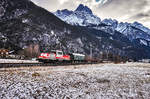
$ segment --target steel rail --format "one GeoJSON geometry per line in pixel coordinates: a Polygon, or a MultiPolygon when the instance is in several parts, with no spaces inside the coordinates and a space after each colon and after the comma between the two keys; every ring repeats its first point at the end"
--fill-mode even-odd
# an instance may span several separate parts
{"type": "Polygon", "coordinates": [[[38,66],[62,66],[75,65],[81,65],[94,64],[98,64],[98,62],[86,63],[88,62],[84,63],[86,62],[82,63],[0,63],[0,68],[4,68],[17,67],[25,67],[38,66]]]}

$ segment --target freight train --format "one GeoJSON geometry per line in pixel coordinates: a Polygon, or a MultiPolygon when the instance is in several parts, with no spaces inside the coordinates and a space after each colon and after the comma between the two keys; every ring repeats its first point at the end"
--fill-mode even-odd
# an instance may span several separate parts
{"type": "Polygon", "coordinates": [[[62,52],[64,51],[57,50],[53,50],[53,51],[45,53],[41,53],[39,57],[38,58],[39,63],[40,62],[47,63],[62,62],[78,63],[87,62],[89,61],[89,57],[88,59],[87,56],[83,54],[76,53],[66,54],[66,55],[62,52]]]}

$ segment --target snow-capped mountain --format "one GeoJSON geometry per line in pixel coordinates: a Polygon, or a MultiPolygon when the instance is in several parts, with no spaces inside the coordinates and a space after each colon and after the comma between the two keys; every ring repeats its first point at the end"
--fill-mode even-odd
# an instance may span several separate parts
{"type": "Polygon", "coordinates": [[[131,23],[122,23],[122,22],[118,24],[117,28],[115,28],[115,30],[120,32],[121,33],[125,35],[132,41],[138,40],[139,42],[140,43],[146,46],[150,46],[150,30],[149,29],[145,27],[141,24],[137,22],[131,23]]]}
{"type": "Polygon", "coordinates": [[[108,33],[112,34],[112,35],[117,31],[128,37],[130,41],[138,40],[143,42],[144,41],[146,42],[144,43],[138,42],[140,43],[146,45],[144,46],[149,46],[150,38],[150,29],[149,29],[141,24],[137,22],[131,23],[124,22],[126,23],[120,22],[120,23],[116,20],[109,19],[105,19],[101,21],[101,19],[93,14],[92,10],[86,6],[85,6],[82,4],[80,4],[75,11],[70,11],[66,9],[64,10],[58,10],[57,12],[53,13],[62,20],[68,23],[69,24],[79,26],[87,26],[89,28],[93,28],[99,30],[101,30],[108,33]]]}
{"type": "Polygon", "coordinates": [[[144,26],[140,23],[136,22],[135,21],[132,25],[131,23],[132,26],[137,28],[143,31],[144,32],[148,33],[150,36],[150,29],[144,26]]]}
{"type": "MultiPolygon", "coordinates": [[[[131,29],[137,29],[136,27],[128,28],[128,25],[118,25],[119,23],[115,20],[106,19],[102,21],[97,17],[93,15],[91,10],[88,7],[81,5],[74,11],[68,11],[67,9],[60,11],[56,11],[62,18],[62,14],[64,18],[67,16],[73,16],[77,18],[75,25],[75,26],[67,24],[54,15],[50,12],[42,8],[37,6],[29,0],[3,0],[0,4],[0,48],[4,48],[14,50],[17,52],[24,49],[31,44],[38,44],[41,51],[46,50],[56,49],[60,49],[66,52],[74,52],[81,53],[89,55],[90,53],[90,49],[92,46],[93,56],[99,56],[100,52],[107,53],[112,53],[115,55],[125,56],[134,59],[150,58],[150,48],[146,46],[147,42],[145,39],[137,39],[132,41],[125,35],[125,31],[127,31],[127,35],[129,35],[128,32],[131,29]],[[122,30],[122,33],[118,32],[122,30]]],[[[145,30],[138,29],[140,32],[145,30]]],[[[68,23],[71,21],[73,20],[69,20],[68,23]]],[[[134,32],[137,33],[139,32],[134,32]]]]}
{"type": "Polygon", "coordinates": [[[149,29],[141,24],[137,22],[131,23],[124,22],[126,23],[120,22],[120,23],[116,20],[109,19],[105,19],[97,26],[90,27],[93,28],[107,32],[113,35],[115,32],[115,31],[119,32],[127,37],[130,41],[135,42],[133,41],[138,41],[138,43],[146,46],[150,46],[150,29],[149,29]]]}
{"type": "Polygon", "coordinates": [[[58,10],[57,12],[53,13],[62,20],[68,23],[69,24],[74,25],[85,26],[94,25],[92,24],[96,25],[100,24],[101,20],[101,19],[94,15],[93,14],[91,9],[86,6],[85,6],[82,4],[81,3],[75,11],[70,11],[66,9],[64,10],[60,10],[62,11],[58,10]]]}
{"type": "Polygon", "coordinates": [[[81,3],[75,11],[75,12],[79,12],[77,11],[81,12],[85,12],[89,14],[93,14],[91,9],[90,9],[86,6],[85,6],[82,4],[81,3]]]}

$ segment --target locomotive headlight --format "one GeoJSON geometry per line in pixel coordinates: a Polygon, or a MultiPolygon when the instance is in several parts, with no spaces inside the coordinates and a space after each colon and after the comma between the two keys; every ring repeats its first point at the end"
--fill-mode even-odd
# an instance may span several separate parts
{"type": "Polygon", "coordinates": [[[44,53],[41,53],[41,56],[44,56],[44,53]]]}
{"type": "Polygon", "coordinates": [[[42,55],[46,57],[48,55],[46,54],[42,55]]]}

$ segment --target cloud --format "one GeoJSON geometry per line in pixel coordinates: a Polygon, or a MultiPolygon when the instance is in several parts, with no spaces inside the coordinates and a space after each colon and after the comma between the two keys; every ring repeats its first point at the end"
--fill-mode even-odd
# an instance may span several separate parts
{"type": "Polygon", "coordinates": [[[150,0],[108,0],[107,3],[106,3],[102,5],[97,6],[99,7],[95,7],[94,11],[99,15],[97,16],[101,16],[101,18],[111,18],[116,19],[120,21],[124,21],[124,22],[126,21],[131,23],[132,22],[137,21],[142,23],[146,26],[150,27],[150,24],[146,24],[149,22],[150,22],[150,0]],[[146,21],[148,22],[145,22],[146,21]]]}
{"type": "Polygon", "coordinates": [[[101,11],[104,16],[108,16],[109,18],[109,16],[114,17],[112,16],[117,17],[123,17],[125,15],[130,15],[128,14],[133,15],[136,13],[142,12],[142,10],[143,10],[146,5],[147,7],[147,1],[145,0],[109,0],[108,2],[101,6],[100,6],[97,8],[95,9],[98,9],[97,12],[99,11],[99,12],[101,11]]]}
{"type": "Polygon", "coordinates": [[[138,19],[150,17],[150,14],[146,13],[140,13],[136,15],[131,17],[131,19],[138,19]]]}
{"type": "Polygon", "coordinates": [[[50,11],[54,11],[59,8],[60,3],[59,0],[30,0],[32,1],[39,6],[40,6],[50,11]]]}

